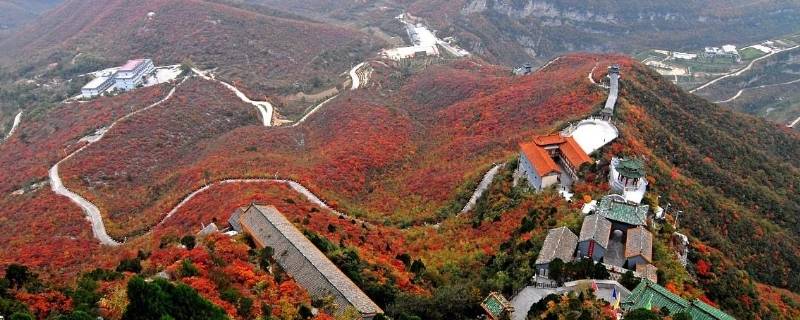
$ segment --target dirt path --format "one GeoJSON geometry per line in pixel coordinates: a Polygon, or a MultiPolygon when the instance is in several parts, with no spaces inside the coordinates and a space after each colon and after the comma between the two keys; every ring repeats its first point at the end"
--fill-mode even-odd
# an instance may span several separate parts
{"type": "Polygon", "coordinates": [[[255,101],[250,99],[242,92],[234,86],[226,82],[219,80],[207,75],[202,71],[192,68],[193,72],[201,77],[206,80],[218,82],[230,90],[234,92],[237,97],[244,102],[252,105],[257,108],[257,109],[261,115],[263,126],[268,127],[272,125],[272,119],[274,111],[272,104],[267,101],[255,101]]]}
{"type": "Polygon", "coordinates": [[[116,246],[122,244],[110,237],[107,232],[99,210],[96,206],[81,196],[65,187],[59,175],[59,166],[63,163],[93,144],[101,140],[107,132],[120,122],[131,117],[136,114],[147,110],[157,106],[170,99],[175,93],[177,86],[172,88],[166,96],[157,102],[146,107],[130,113],[116,120],[104,130],[90,139],[86,139],[87,144],[68,155],[53,166],[48,171],[51,187],[54,193],[68,198],[80,207],[86,215],[87,219],[91,224],[94,237],[98,239],[103,245],[116,246]]]}
{"type": "Polygon", "coordinates": [[[732,97],[728,99],[714,102],[719,104],[722,103],[727,103],[733,101],[738,98],[742,95],[744,91],[752,89],[758,89],[770,87],[774,86],[778,86],[792,84],[800,82],[800,79],[795,79],[797,80],[794,80],[782,83],[764,85],[753,87],[744,88],[740,90],[732,97]]]}

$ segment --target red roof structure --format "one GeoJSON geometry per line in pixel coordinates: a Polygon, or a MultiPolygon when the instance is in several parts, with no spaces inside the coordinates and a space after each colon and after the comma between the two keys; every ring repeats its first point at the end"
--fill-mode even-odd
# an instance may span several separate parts
{"type": "Polygon", "coordinates": [[[128,60],[124,65],[120,67],[119,71],[132,71],[136,69],[140,64],[144,62],[144,59],[137,59],[133,60],[128,60]]]}
{"type": "Polygon", "coordinates": [[[559,134],[554,134],[550,135],[533,137],[533,142],[529,142],[520,144],[521,151],[528,159],[541,177],[554,172],[559,174],[561,170],[547,149],[552,149],[557,148],[560,156],[575,170],[585,163],[590,163],[591,159],[583,150],[572,137],[564,137],[559,134]]]}
{"type": "Polygon", "coordinates": [[[559,167],[551,157],[547,151],[536,143],[535,142],[521,143],[520,145],[522,152],[531,163],[539,176],[544,176],[554,172],[559,174],[561,171],[559,167]]]}

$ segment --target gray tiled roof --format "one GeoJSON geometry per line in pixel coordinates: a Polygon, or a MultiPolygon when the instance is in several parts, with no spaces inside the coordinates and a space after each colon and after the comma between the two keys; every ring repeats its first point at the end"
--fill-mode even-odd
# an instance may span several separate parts
{"type": "Polygon", "coordinates": [[[556,258],[558,258],[566,262],[571,261],[577,245],[578,237],[567,228],[565,227],[558,228],[549,230],[548,234],[536,260],[535,264],[545,264],[550,262],[556,258]]]}
{"type": "Polygon", "coordinates": [[[582,242],[588,240],[594,240],[596,243],[606,249],[608,244],[612,227],[612,223],[602,216],[597,214],[593,214],[585,217],[580,231],[579,242],[582,242]]]}
{"type": "Polygon", "coordinates": [[[629,229],[627,232],[627,238],[625,252],[626,258],[634,257],[640,255],[648,261],[652,261],[652,235],[648,230],[641,226],[629,229]]]}
{"type": "Polygon", "coordinates": [[[384,312],[369,297],[338,268],[284,216],[273,206],[251,205],[241,216],[240,222],[243,229],[251,235],[259,246],[271,246],[274,250],[274,258],[288,274],[292,276],[298,284],[305,288],[314,297],[334,296],[340,312],[349,306],[353,307],[363,315],[372,315],[384,312]]]}
{"type": "Polygon", "coordinates": [[[247,207],[243,208],[240,207],[235,210],[231,216],[228,221],[234,231],[239,232],[243,231],[239,222],[241,215],[247,207]]]}

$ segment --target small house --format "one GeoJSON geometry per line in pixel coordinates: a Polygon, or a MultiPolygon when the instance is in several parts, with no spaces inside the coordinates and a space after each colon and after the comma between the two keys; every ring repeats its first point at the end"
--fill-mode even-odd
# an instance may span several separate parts
{"type": "Polygon", "coordinates": [[[594,214],[586,217],[583,222],[578,242],[578,251],[580,257],[588,257],[595,261],[600,261],[604,256],[607,248],[611,233],[612,223],[600,215],[594,214]]]}
{"type": "Polygon", "coordinates": [[[648,264],[652,262],[652,252],[653,236],[647,229],[641,226],[627,230],[627,238],[625,248],[625,257],[629,269],[636,270],[637,266],[641,264],[648,264]]]}
{"type": "Polygon", "coordinates": [[[654,265],[650,264],[637,264],[635,270],[639,277],[644,278],[642,279],[647,279],[653,282],[657,282],[658,277],[657,274],[657,270],[658,270],[654,265]]]}
{"type": "Polygon", "coordinates": [[[549,230],[535,263],[537,274],[544,277],[548,276],[549,263],[557,258],[565,262],[573,261],[574,254],[578,239],[576,235],[566,227],[561,227],[559,228],[549,230]]]}

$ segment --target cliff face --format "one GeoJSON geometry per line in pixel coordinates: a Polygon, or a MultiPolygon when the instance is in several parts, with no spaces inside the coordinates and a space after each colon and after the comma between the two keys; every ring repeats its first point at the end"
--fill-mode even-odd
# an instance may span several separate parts
{"type": "Polygon", "coordinates": [[[782,1],[767,1],[756,3],[745,1],[706,1],[690,3],[667,1],[652,2],[626,1],[516,0],[470,0],[465,2],[455,23],[462,29],[462,38],[474,37],[486,47],[512,47],[502,51],[490,52],[488,56],[507,63],[518,63],[524,58],[546,60],[555,55],[573,50],[615,52],[623,52],[652,47],[681,48],[693,48],[725,42],[740,43],[755,41],[790,32],[797,24],[800,4],[782,1]],[[699,35],[695,30],[704,30],[699,35]]]}

